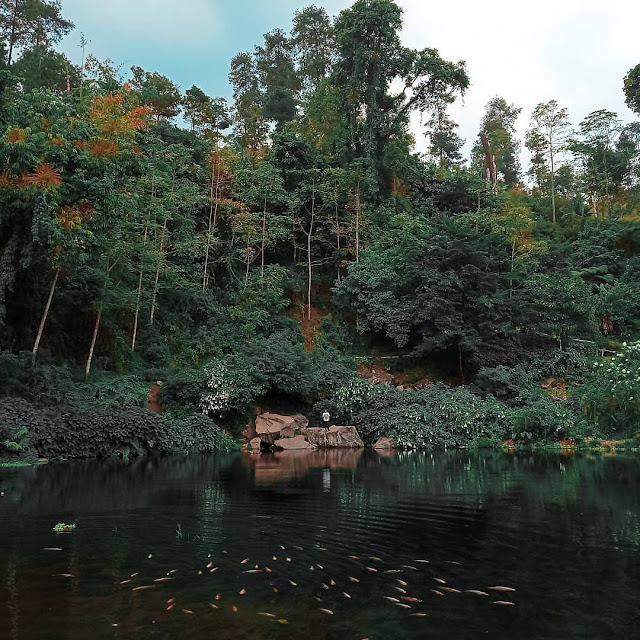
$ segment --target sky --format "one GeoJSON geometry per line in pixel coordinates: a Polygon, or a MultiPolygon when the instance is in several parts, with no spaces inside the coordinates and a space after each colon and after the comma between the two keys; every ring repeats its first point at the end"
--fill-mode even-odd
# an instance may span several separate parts
{"type": "MultiPolygon", "coordinates": [[[[640,40],[637,35],[640,18],[640,3],[633,0],[506,0],[396,0],[404,11],[403,45],[413,48],[435,47],[446,60],[465,60],[472,85],[463,99],[453,106],[450,114],[460,126],[460,135],[467,140],[464,150],[466,156],[476,138],[486,102],[498,94],[522,109],[517,130],[523,138],[535,104],[553,99],[568,109],[574,125],[592,111],[603,108],[616,112],[625,123],[635,118],[625,105],[622,86],[625,73],[640,62],[640,40]]],[[[133,64],[169,76],[183,91],[196,84],[210,95],[231,97],[227,77],[231,58],[240,51],[250,51],[261,42],[263,34],[278,27],[289,31],[294,11],[310,4],[322,5],[333,16],[353,3],[347,0],[183,0],[62,0],[63,15],[75,23],[76,28],[59,46],[76,64],[81,62],[80,33],[89,40],[88,51],[101,59],[109,58],[126,73],[133,64]]],[[[427,143],[418,117],[411,123],[418,151],[425,151],[427,143]]],[[[522,156],[526,171],[527,156],[522,156]]]]}

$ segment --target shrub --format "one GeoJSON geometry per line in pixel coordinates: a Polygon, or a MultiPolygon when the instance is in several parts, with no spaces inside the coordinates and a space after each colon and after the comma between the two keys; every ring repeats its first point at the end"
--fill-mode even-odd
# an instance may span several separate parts
{"type": "Polygon", "coordinates": [[[113,407],[107,410],[89,410],[67,405],[38,409],[25,400],[9,398],[0,401],[0,424],[19,425],[27,429],[31,447],[40,456],[48,458],[91,458],[148,454],[154,452],[160,453],[198,451],[210,451],[230,448],[232,441],[214,423],[204,416],[197,416],[184,420],[168,420],[158,415],[136,408],[125,409],[113,407]]]}

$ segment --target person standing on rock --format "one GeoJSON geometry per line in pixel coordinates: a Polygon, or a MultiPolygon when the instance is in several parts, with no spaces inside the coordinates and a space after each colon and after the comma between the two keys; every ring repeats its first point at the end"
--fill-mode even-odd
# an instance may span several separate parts
{"type": "Polygon", "coordinates": [[[331,417],[328,411],[326,409],[322,414],[322,419],[325,424],[325,426],[328,426],[329,420],[330,422],[331,417]]]}

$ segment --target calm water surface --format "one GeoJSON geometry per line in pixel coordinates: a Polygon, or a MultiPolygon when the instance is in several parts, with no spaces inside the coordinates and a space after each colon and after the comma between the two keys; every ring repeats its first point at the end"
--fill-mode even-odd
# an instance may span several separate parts
{"type": "Polygon", "coordinates": [[[47,465],[25,469],[0,469],[0,639],[267,639],[342,640],[411,638],[604,639],[640,637],[640,462],[635,458],[454,452],[381,456],[369,451],[172,458],[122,463],[116,461],[47,465]],[[57,522],[77,523],[75,533],[58,535],[51,530],[57,522]],[[491,586],[508,586],[516,592],[492,591],[491,586]]]}

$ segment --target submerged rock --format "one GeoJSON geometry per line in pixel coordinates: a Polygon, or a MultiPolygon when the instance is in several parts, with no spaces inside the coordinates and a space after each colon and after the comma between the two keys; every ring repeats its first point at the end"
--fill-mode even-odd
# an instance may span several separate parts
{"type": "Polygon", "coordinates": [[[395,444],[393,440],[387,437],[381,437],[373,446],[374,449],[379,450],[388,450],[395,449],[395,444]]]}
{"type": "Polygon", "coordinates": [[[289,438],[278,439],[273,443],[275,447],[287,450],[312,450],[316,448],[315,446],[307,441],[306,437],[302,435],[299,435],[289,438]]]}
{"type": "Polygon", "coordinates": [[[307,435],[309,443],[318,447],[335,448],[360,448],[365,446],[355,427],[351,426],[337,426],[333,425],[329,429],[319,428],[310,428],[307,435]]]}

